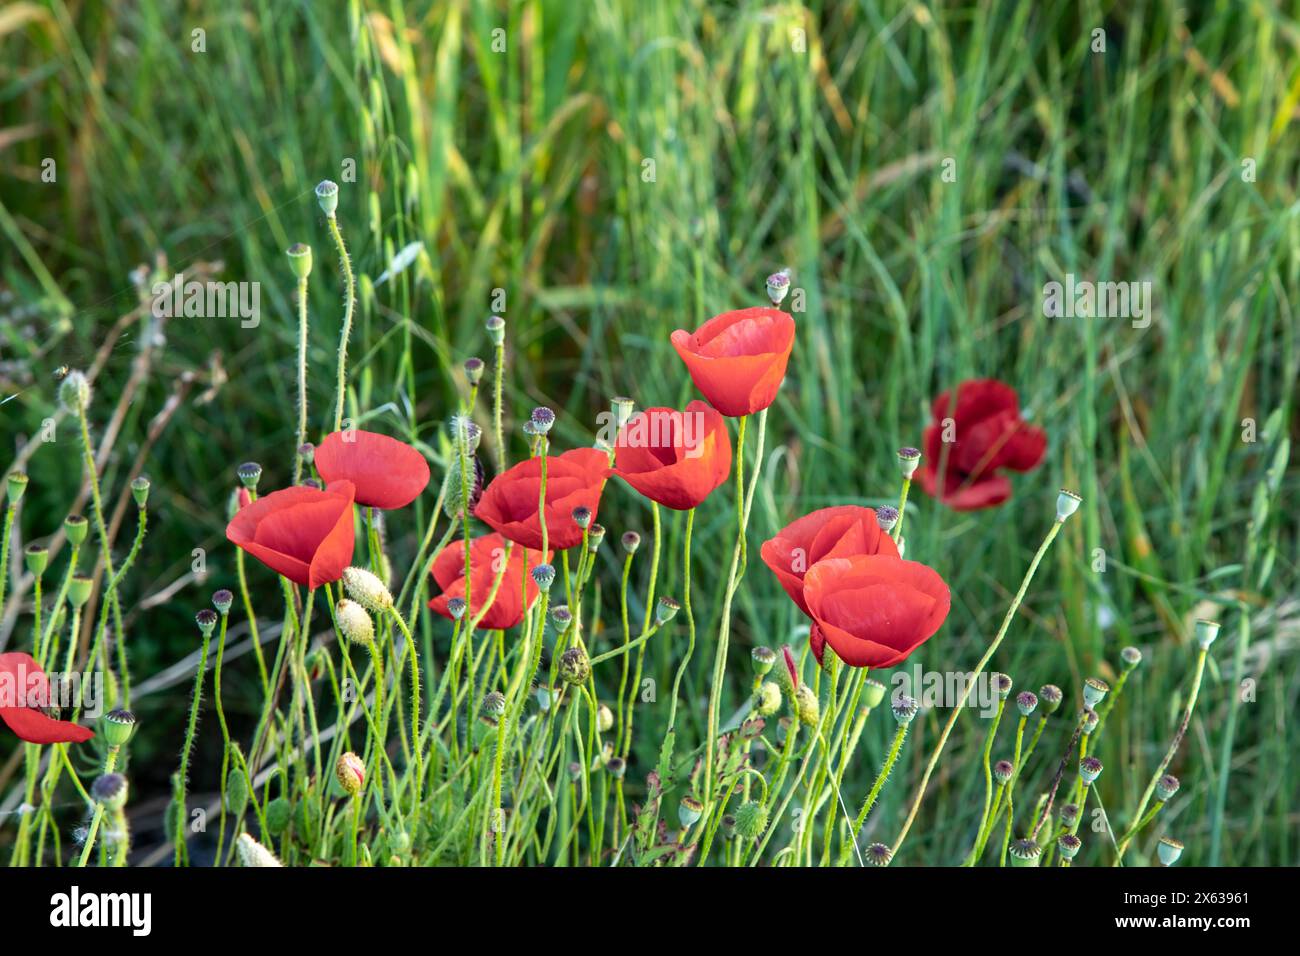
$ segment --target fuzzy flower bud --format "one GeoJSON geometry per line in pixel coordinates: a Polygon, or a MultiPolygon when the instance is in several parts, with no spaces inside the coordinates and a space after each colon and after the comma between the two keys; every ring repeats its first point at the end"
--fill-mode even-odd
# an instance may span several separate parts
{"type": "Polygon", "coordinates": [[[363,606],[355,601],[344,598],[337,603],[335,610],[335,616],[339,632],[345,640],[352,644],[364,647],[370,646],[374,640],[374,627],[372,619],[363,606]]]}
{"type": "Polygon", "coordinates": [[[242,833],[236,842],[237,852],[241,867],[282,867],[280,861],[264,846],[258,842],[249,833],[242,833]]]}
{"type": "Polygon", "coordinates": [[[782,696],[779,686],[773,681],[764,681],[760,685],[756,694],[757,700],[755,708],[760,715],[766,717],[773,715],[780,709],[782,702],[782,696]]]}
{"type": "Polygon", "coordinates": [[[336,778],[343,790],[350,796],[356,796],[362,789],[365,779],[365,766],[361,759],[355,753],[348,751],[339,756],[335,769],[336,778]]]}
{"type": "Polygon", "coordinates": [[[809,685],[801,684],[794,691],[792,706],[795,715],[801,723],[811,726],[815,726],[819,723],[820,715],[819,701],[815,693],[809,685]]]}
{"type": "Polygon", "coordinates": [[[59,398],[62,405],[70,414],[79,415],[85,411],[89,404],[91,396],[91,386],[85,374],[78,370],[73,370],[66,375],[59,386],[59,398]]]}
{"type": "Polygon", "coordinates": [[[769,817],[768,810],[761,804],[756,801],[750,800],[740,805],[735,814],[735,826],[737,835],[744,840],[752,840],[758,838],[766,829],[769,817]]]}
{"type": "Polygon", "coordinates": [[[597,709],[597,730],[602,733],[607,733],[612,729],[614,722],[614,714],[608,705],[601,703],[597,709]]]}
{"type": "Polygon", "coordinates": [[[561,678],[570,684],[576,686],[584,684],[591,675],[591,666],[587,653],[579,646],[574,646],[567,649],[561,656],[559,662],[559,671],[561,678]]]}
{"type": "Polygon", "coordinates": [[[345,569],[342,576],[345,589],[357,601],[372,612],[382,612],[393,608],[394,604],[391,593],[380,578],[371,571],[353,566],[345,569]]]}

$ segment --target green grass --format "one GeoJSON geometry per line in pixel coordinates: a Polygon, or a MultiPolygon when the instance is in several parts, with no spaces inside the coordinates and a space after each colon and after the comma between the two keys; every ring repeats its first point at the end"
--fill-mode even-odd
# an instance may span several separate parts
{"type": "MultiPolygon", "coordinates": [[[[518,426],[534,404],[557,409],[556,445],[586,445],[610,395],[631,394],[640,405],[683,404],[694,392],[666,337],[722,310],[761,302],[763,277],[789,265],[804,305],[788,378],[772,412],[732,644],[730,713],[745,694],[751,644],[800,643],[800,615],[755,557],[758,542],[813,507],[895,499],[894,448],[919,442],[931,397],[966,377],[996,376],[1012,384],[1050,437],[1048,459],[1000,510],[954,515],[919,493],[909,503],[908,555],[934,565],[954,591],[950,621],[907,665],[969,671],[998,625],[1065,484],[1083,496],[992,664],[1025,689],[1056,682],[1072,703],[1085,676],[1112,677],[1125,644],[1146,654],[1102,738],[1104,807],[1125,820],[1173,732],[1192,668],[1191,619],[1211,615],[1225,622],[1187,738],[1173,765],[1185,788],[1158,823],[1185,843],[1187,864],[1297,864],[1295,738],[1289,724],[1300,695],[1296,472],[1285,457],[1300,366],[1296,116],[1300,85],[1300,21],[1286,3],[1147,4],[1003,2],[776,5],[687,2],[355,3],[70,4],[54,0],[0,11],[0,402],[1,465],[56,409],[57,367],[87,367],[112,324],[138,304],[128,273],[161,252],[174,269],[218,261],[221,279],[262,282],[262,324],[253,330],[219,318],[169,320],[123,416],[102,478],[115,502],[138,460],[154,481],[152,529],[124,597],[136,683],[194,653],[191,613],[233,577],[234,552],[222,535],[237,463],[260,460],[268,489],[289,481],[295,437],[296,325],[286,247],[312,244],[311,433],[326,425],[342,296],[335,259],[311,189],[323,177],[341,182],[340,216],[361,281],[348,411],[360,423],[420,442],[446,463],[445,422],[465,392],[460,362],[491,353],[481,323],[494,310],[509,321],[508,432],[522,453],[518,426]],[[1066,276],[1153,283],[1154,322],[1043,317],[1041,287],[1066,276]],[[375,283],[397,251],[418,240],[425,252],[393,280],[375,283]],[[152,441],[149,425],[174,396],[178,404],[152,441]],[[207,578],[189,577],[196,547],[205,549],[207,578]],[[191,52],[192,29],[206,30],[206,53],[191,52]],[[1089,49],[1096,26],[1106,29],[1106,53],[1089,49]],[[56,160],[57,182],[40,181],[44,158],[56,160]]],[[[961,718],[900,863],[955,863],[970,846],[985,720],[961,718]]],[[[694,528],[698,646],[677,723],[692,743],[701,737],[732,522],[725,493],[702,507],[694,528]]],[[[184,675],[143,698],[133,780],[140,791],[165,795],[187,703],[184,675]]],[[[33,478],[21,519],[24,542],[53,533],[78,493],[68,425],[24,465],[33,478]]],[[[868,839],[892,840],[946,711],[924,712],[868,826],[868,839]]],[[[91,416],[101,433],[150,335],[144,320],[130,323],[102,366],[91,416]]],[[[861,801],[895,729],[885,714],[868,722],[845,799],[861,801]]],[[[641,714],[629,790],[654,766],[667,694],[641,714]]],[[[633,494],[612,483],[599,513],[611,539],[650,520],[633,494]]],[[[221,758],[214,721],[201,725],[192,789],[213,791],[221,758]]],[[[227,710],[250,728],[260,702],[251,666],[227,684],[227,710]]],[[[686,638],[680,629],[649,653],[646,673],[667,689],[686,638]]],[[[388,529],[400,575],[415,551],[416,515],[395,514],[388,529]]],[[[608,548],[600,601],[607,639],[617,628],[617,566],[608,548]]],[[[1058,716],[1033,777],[1046,780],[1069,730],[1058,716]]],[[[683,518],[666,516],[666,554],[679,550],[683,518]]],[[[1079,862],[1105,862],[1102,836],[1090,834],[1079,862]]],[[[276,581],[253,566],[254,589],[274,603],[276,581]]],[[[677,594],[679,568],[667,562],[659,591],[677,594]]],[[[26,632],[0,622],[0,647],[26,632]]],[[[445,640],[440,619],[420,626],[445,640]]]]}

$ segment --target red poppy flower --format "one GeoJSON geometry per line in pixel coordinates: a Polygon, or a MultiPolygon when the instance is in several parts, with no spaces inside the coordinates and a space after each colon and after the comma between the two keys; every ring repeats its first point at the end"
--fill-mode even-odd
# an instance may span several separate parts
{"type": "MultiPolygon", "coordinates": [[[[857,506],[836,506],[815,511],[793,521],[761,546],[760,555],[790,597],[805,614],[810,614],[804,595],[804,580],[807,570],[825,558],[881,554],[899,558],[898,549],[889,534],[880,528],[875,512],[871,509],[857,506]]],[[[814,648],[820,661],[820,649],[814,648]]]]}
{"type": "Polygon", "coordinates": [[[900,663],[937,631],[949,613],[951,600],[949,589],[937,572],[925,565],[882,554],[826,559],[813,566],[804,577],[804,595],[815,624],[814,651],[823,639],[847,665],[886,668],[900,663]]]}
{"type": "Polygon", "coordinates": [[[615,444],[615,466],[606,473],[618,476],[647,498],[674,510],[686,510],[698,506],[711,492],[725,481],[731,469],[732,451],[726,421],[720,413],[702,401],[694,400],[681,412],[667,408],[649,408],[632,417],[620,431],[615,444]]]}
{"type": "Polygon", "coordinates": [[[31,744],[76,743],[84,742],[95,736],[92,730],[68,721],[57,720],[45,715],[40,709],[50,701],[49,680],[36,660],[27,654],[14,652],[0,654],[0,719],[21,739],[31,744]]]}
{"type": "Polygon", "coordinates": [[[259,498],[240,509],[227,526],[227,539],[289,580],[313,589],[323,584],[338,580],[352,559],[354,544],[353,506],[355,490],[352,481],[332,482],[325,490],[304,486],[290,487],[259,498]]]}
{"type": "Polygon", "coordinates": [[[721,414],[733,417],[748,415],[768,407],[774,400],[785,374],[795,335],[794,319],[788,314],[770,307],[756,307],[723,313],[709,320],[692,334],[679,329],[671,334],[671,342],[686,365],[696,387],[721,414]]]}
{"type": "Polygon", "coordinates": [[[934,401],[932,410],[935,421],[924,432],[925,462],[917,476],[925,492],[957,510],[973,510],[996,506],[1011,496],[1011,482],[999,469],[1025,472],[1037,467],[1045,455],[1047,439],[1043,429],[1025,423],[1020,417],[1017,393],[1010,386],[995,379],[967,380],[959,384],[954,403],[950,392],[945,392],[934,401]],[[945,443],[943,421],[952,418],[951,442],[945,443]],[[939,468],[943,470],[943,489],[939,491],[939,468]]]}
{"type": "MultiPolygon", "coordinates": [[[[583,531],[573,520],[572,513],[578,507],[587,507],[594,522],[609,461],[607,453],[593,448],[581,448],[546,458],[546,491],[545,514],[548,548],[563,550],[581,543],[583,531]]],[[[497,476],[485,489],[473,514],[509,539],[532,550],[542,550],[542,532],[538,512],[541,487],[541,458],[534,457],[523,461],[497,476]]]]}
{"type": "MultiPolygon", "coordinates": [[[[481,626],[489,630],[507,629],[517,626],[522,620],[526,607],[531,607],[540,592],[530,573],[534,568],[550,559],[550,552],[544,560],[540,552],[516,545],[511,548],[501,583],[481,622],[481,626]],[[524,556],[527,551],[526,604],[520,581],[524,575],[524,556]]],[[[476,616],[490,592],[510,544],[500,533],[472,538],[470,548],[471,579],[469,617],[476,616]]],[[[465,553],[463,540],[457,540],[435,555],[430,571],[443,593],[430,601],[428,606],[438,614],[451,619],[447,603],[454,598],[465,599],[465,553]]]]}
{"type": "Polygon", "coordinates": [[[386,510],[402,508],[411,503],[427,487],[430,477],[430,469],[423,455],[412,446],[382,434],[359,430],[344,430],[329,434],[314,451],[314,459],[317,470],[326,483],[342,480],[352,481],[356,488],[356,504],[386,510]]]}

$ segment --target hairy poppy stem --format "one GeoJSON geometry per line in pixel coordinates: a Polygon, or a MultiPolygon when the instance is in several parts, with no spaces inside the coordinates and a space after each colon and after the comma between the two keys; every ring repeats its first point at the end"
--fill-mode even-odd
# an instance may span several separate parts
{"type": "Polygon", "coordinates": [[[957,719],[963,711],[975,684],[1004,638],[1014,617],[1045,554],[1057,536],[1064,522],[1064,518],[1058,516],[1037,551],[995,637],[979,662],[974,672],[966,682],[957,704],[952,711],[926,767],[902,829],[890,848],[895,857],[910,830],[926,792],[927,786],[957,719]]]}
{"type": "MultiPolygon", "coordinates": [[[[77,864],[80,869],[86,867],[93,849],[105,809],[103,803],[97,803],[80,857],[77,864]]],[[[114,771],[120,747],[113,746],[108,749],[105,760],[103,775],[108,775],[114,771]]]]}
{"type": "Polygon", "coordinates": [[[340,259],[340,266],[345,282],[345,307],[338,351],[337,372],[337,390],[335,416],[333,431],[339,431],[342,425],[346,391],[346,377],[347,355],[355,303],[355,282],[350,258],[335,215],[327,215],[327,225],[340,259]]]}
{"type": "Polygon", "coordinates": [[[308,277],[304,275],[298,280],[297,297],[299,328],[298,384],[298,426],[297,445],[294,455],[293,485],[298,485],[301,479],[304,460],[302,450],[307,440],[307,426],[308,314],[307,309],[308,277]]]}
{"type": "Polygon", "coordinates": [[[176,838],[174,865],[178,867],[187,859],[187,850],[186,843],[182,836],[185,826],[185,799],[189,759],[197,726],[198,712],[201,705],[203,684],[206,670],[210,638],[206,633],[202,639],[200,659],[196,673],[187,730],[178,773],[178,791],[179,801],[177,809],[176,838]]]}
{"type": "Polygon", "coordinates": [[[838,866],[845,866],[849,860],[850,851],[857,848],[857,839],[865,824],[866,820],[894,766],[902,749],[910,723],[899,723],[888,752],[879,772],[854,822],[849,838],[842,846],[838,862],[838,866]]]}

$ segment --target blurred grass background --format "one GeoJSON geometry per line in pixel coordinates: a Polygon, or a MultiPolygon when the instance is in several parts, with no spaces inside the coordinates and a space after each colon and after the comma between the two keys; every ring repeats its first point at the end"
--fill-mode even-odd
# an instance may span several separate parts
{"type": "MultiPolygon", "coordinates": [[[[1297,474],[1285,455],[1296,430],[1300,11],[1294,2],[861,2],[797,4],[532,0],[511,3],[47,2],[0,6],[0,465],[30,448],[22,543],[51,536],[78,496],[71,432],[29,447],[56,406],[56,369],[99,365],[92,419],[118,425],[103,476],[116,503],[135,469],[152,476],[154,523],[128,589],[134,679],[163,674],[137,702],[145,727],[134,776],[161,799],[178,750],[195,609],[232,580],[233,555],[222,534],[237,463],[260,460],[272,489],[292,471],[295,336],[287,245],[312,243],[313,432],[330,404],[342,289],[312,188],[324,177],[341,182],[340,220],[362,278],[349,407],[360,423],[442,449],[443,424],[465,392],[461,361],[490,351],[481,323],[494,310],[508,319],[510,432],[537,403],[559,410],[558,444],[589,445],[596,415],[616,393],[645,405],[684,403],[693,389],[666,336],[725,309],[761,303],[763,277],[788,265],[803,306],[790,373],[772,414],[731,661],[737,703],[748,683],[748,647],[799,640],[799,615],[756,559],[756,543],[802,512],[836,503],[883,504],[897,496],[894,448],[919,442],[931,397],[964,378],[994,376],[1013,384],[1050,439],[1049,457],[1001,510],[957,515],[913,495],[907,554],[935,566],[954,589],[950,623],[911,661],[933,670],[971,670],[1051,519],[1057,486],[1077,488],[1084,498],[994,662],[1024,689],[1057,682],[1074,701],[1084,676],[1110,677],[1125,644],[1145,652],[1102,743],[1104,805],[1122,824],[1173,733],[1191,669],[1190,620],[1215,615],[1226,623],[1193,724],[1173,767],[1185,788],[1154,829],[1182,839],[1189,864],[1297,864],[1297,705],[1297,474]],[[145,262],[151,280],[193,266],[226,281],[260,281],[262,322],[178,318],[159,328],[142,314],[132,271],[145,262]],[[1123,319],[1044,318],[1041,288],[1070,274],[1096,281],[1151,281],[1156,311],[1144,330],[1123,319]],[[397,251],[419,242],[417,260],[381,282],[397,251]]],[[[902,858],[909,863],[951,863],[970,845],[984,720],[964,717],[902,858]]],[[[691,734],[701,734],[730,520],[725,494],[702,507],[695,534],[702,643],[686,685],[691,734]]],[[[927,712],[869,825],[869,838],[890,842],[945,711],[927,712]]],[[[885,713],[870,721],[845,799],[860,801],[893,727],[885,713]]],[[[649,518],[626,488],[610,485],[600,514],[611,540],[649,518]]],[[[639,712],[635,782],[652,766],[667,701],[639,712]]],[[[211,722],[195,763],[195,789],[212,788],[220,749],[211,722]]],[[[414,513],[390,517],[397,568],[414,553],[414,513]]],[[[251,721],[256,689],[227,678],[227,710],[251,721]]],[[[681,646],[653,647],[648,671],[665,688],[681,646]]],[[[29,617],[0,622],[0,645],[26,649],[29,617]]],[[[1045,738],[1034,780],[1048,776],[1068,728],[1045,738]]],[[[615,548],[608,548],[604,616],[616,618],[615,548]]],[[[258,567],[252,584],[275,608],[275,582],[258,567]]],[[[1106,859],[1094,834],[1080,861],[1106,859]]],[[[681,586],[669,561],[661,591],[681,586]]]]}

